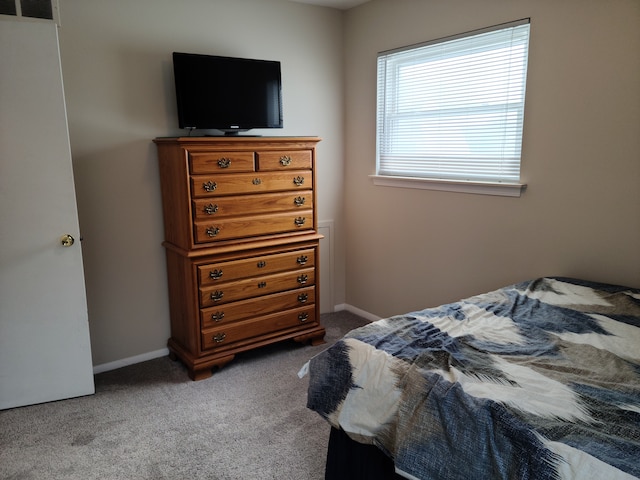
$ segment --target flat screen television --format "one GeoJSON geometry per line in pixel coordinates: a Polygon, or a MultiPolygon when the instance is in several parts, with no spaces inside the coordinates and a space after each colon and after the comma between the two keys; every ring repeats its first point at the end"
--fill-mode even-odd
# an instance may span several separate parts
{"type": "Polygon", "coordinates": [[[280,62],[276,61],[205,55],[173,52],[173,62],[179,127],[186,129],[211,129],[221,131],[228,136],[253,129],[283,128],[281,73],[280,62]]]}

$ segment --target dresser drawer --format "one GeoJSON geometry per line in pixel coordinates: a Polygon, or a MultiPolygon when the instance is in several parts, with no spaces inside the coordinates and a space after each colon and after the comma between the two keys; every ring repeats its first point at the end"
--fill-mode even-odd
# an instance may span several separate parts
{"type": "Polygon", "coordinates": [[[220,197],[215,199],[203,198],[193,201],[192,205],[195,221],[231,216],[247,215],[283,211],[313,209],[313,191],[307,190],[294,192],[272,193],[252,195],[220,197]]]}
{"type": "Polygon", "coordinates": [[[215,307],[205,308],[200,311],[201,321],[201,325],[203,329],[221,326],[236,322],[250,317],[254,317],[314,304],[316,299],[314,286],[294,290],[221,305],[215,307]]]}
{"type": "Polygon", "coordinates": [[[223,326],[202,330],[201,339],[203,349],[225,348],[228,344],[231,348],[234,343],[263,335],[273,334],[286,329],[309,325],[310,326],[317,324],[314,305],[311,305],[306,307],[273,314],[232,324],[227,326],[223,326]]]}
{"type": "Polygon", "coordinates": [[[292,169],[312,169],[312,156],[311,151],[305,151],[257,152],[258,170],[262,171],[292,169]]]}
{"type": "Polygon", "coordinates": [[[194,222],[195,243],[206,243],[224,240],[288,232],[309,230],[314,228],[313,210],[304,210],[299,212],[287,212],[253,216],[225,218],[219,220],[204,222],[194,222]]]}
{"type": "Polygon", "coordinates": [[[198,267],[199,286],[204,287],[241,279],[265,275],[285,271],[294,271],[315,266],[315,260],[314,249],[305,249],[290,252],[266,255],[231,261],[224,262],[220,262],[204,265],[198,267]]]}
{"type": "Polygon", "coordinates": [[[189,156],[190,162],[190,170],[192,174],[225,173],[252,172],[256,170],[255,165],[255,156],[254,152],[190,152],[189,156]]]}
{"type": "Polygon", "coordinates": [[[199,288],[200,304],[202,308],[219,305],[249,298],[315,285],[315,268],[308,268],[306,269],[290,272],[284,272],[229,282],[214,286],[206,287],[199,288]]]}
{"type": "Polygon", "coordinates": [[[196,175],[191,177],[192,194],[194,198],[218,196],[286,191],[305,190],[313,187],[312,170],[292,170],[287,172],[263,172],[217,175],[196,175]]]}

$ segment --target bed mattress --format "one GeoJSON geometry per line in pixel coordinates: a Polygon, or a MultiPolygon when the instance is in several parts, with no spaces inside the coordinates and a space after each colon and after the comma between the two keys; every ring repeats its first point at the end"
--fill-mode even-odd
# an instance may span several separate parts
{"type": "Polygon", "coordinates": [[[640,477],[640,290],[565,278],[539,278],[449,304],[377,321],[355,330],[309,361],[304,370],[309,372],[308,406],[355,441],[376,446],[393,460],[397,472],[408,479],[628,479],[640,477]]]}

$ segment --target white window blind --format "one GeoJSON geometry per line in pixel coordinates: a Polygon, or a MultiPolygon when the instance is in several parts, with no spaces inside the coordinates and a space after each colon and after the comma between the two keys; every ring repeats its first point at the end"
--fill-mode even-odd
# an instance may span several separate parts
{"type": "Polygon", "coordinates": [[[483,30],[379,54],[378,58],[377,97],[377,175],[485,182],[519,183],[528,50],[529,23],[528,19],[483,30]]]}

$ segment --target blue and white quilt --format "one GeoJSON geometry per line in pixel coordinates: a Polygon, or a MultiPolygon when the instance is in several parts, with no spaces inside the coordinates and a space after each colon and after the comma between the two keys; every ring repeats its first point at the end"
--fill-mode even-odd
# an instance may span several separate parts
{"type": "Polygon", "coordinates": [[[381,320],[357,329],[314,358],[307,364],[309,374],[308,407],[361,443],[374,444],[393,459],[398,473],[410,479],[584,479],[603,480],[640,478],[640,290],[563,278],[543,278],[499,289],[454,303],[381,320]]]}

